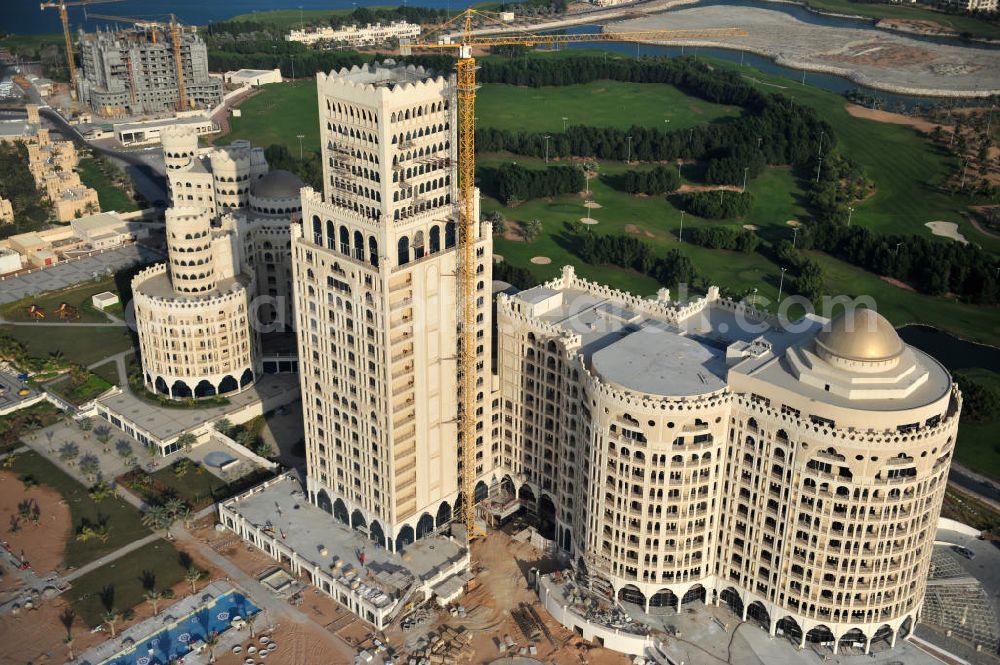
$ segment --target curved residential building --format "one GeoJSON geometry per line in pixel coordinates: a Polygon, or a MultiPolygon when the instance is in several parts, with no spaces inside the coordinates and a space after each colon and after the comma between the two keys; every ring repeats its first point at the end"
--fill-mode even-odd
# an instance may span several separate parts
{"type": "Polygon", "coordinates": [[[797,641],[870,646],[873,640],[893,641],[910,630],[920,608],[960,410],[961,396],[946,370],[930,356],[903,344],[888,321],[868,309],[849,310],[831,321],[811,316],[786,332],[740,304],[718,298],[718,289],[691,303],[672,302],[665,290],[655,300],[642,299],[582,280],[566,267],[560,278],[517,294],[497,296],[502,466],[510,471],[499,484],[540,516],[542,531],[568,553],[595,589],[643,608],[676,607],[695,600],[729,604],[736,613],[797,641]]]}
{"type": "Polygon", "coordinates": [[[250,302],[254,291],[252,279],[239,272],[237,237],[232,230],[213,227],[210,214],[201,207],[174,207],[166,211],[166,240],[169,261],[143,270],[132,280],[135,313],[145,385],[151,391],[176,399],[208,397],[236,392],[251,386],[260,370],[257,366],[257,336],[250,326],[250,302]]]}

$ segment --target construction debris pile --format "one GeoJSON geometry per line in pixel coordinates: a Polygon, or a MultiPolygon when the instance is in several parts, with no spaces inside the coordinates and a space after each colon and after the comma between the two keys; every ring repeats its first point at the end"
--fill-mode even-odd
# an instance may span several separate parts
{"type": "Polygon", "coordinates": [[[553,584],[557,587],[572,610],[590,622],[637,635],[647,635],[649,631],[647,626],[634,620],[619,606],[585,588],[577,583],[571,571],[556,571],[549,576],[553,584]]]}
{"type": "Polygon", "coordinates": [[[413,649],[407,660],[407,665],[456,665],[461,662],[472,660],[473,652],[470,646],[473,634],[463,628],[454,628],[446,625],[433,632],[429,633],[419,641],[417,647],[413,649]]]}

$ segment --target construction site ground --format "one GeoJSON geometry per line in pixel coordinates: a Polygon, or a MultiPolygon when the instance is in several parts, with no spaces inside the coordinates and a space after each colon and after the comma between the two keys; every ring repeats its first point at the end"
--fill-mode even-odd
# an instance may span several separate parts
{"type": "Polygon", "coordinates": [[[428,657],[432,663],[465,663],[484,665],[505,656],[522,656],[557,665],[624,665],[632,660],[621,654],[592,645],[556,622],[543,609],[536,594],[528,585],[528,572],[533,566],[544,572],[563,567],[556,560],[542,557],[537,549],[526,542],[517,542],[506,531],[492,531],[472,544],[472,558],[478,575],[457,604],[464,609],[464,617],[445,610],[417,612],[418,624],[406,630],[396,623],[386,634],[389,645],[405,657],[415,655],[428,657]],[[420,646],[442,637],[456,645],[436,653],[420,646]],[[534,638],[529,640],[519,624],[518,618],[534,638]],[[498,648],[512,641],[515,646],[498,648]]]}

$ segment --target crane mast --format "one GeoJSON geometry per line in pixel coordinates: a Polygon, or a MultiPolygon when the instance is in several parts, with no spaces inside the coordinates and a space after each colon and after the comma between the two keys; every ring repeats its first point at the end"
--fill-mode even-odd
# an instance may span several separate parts
{"type": "Polygon", "coordinates": [[[475,510],[476,388],[476,265],[475,246],[478,221],[475,217],[475,127],[476,63],[471,51],[476,47],[604,42],[635,42],[649,40],[721,38],[745,36],[747,32],[734,28],[681,30],[613,31],[589,34],[537,35],[521,30],[513,33],[490,36],[488,32],[510,32],[514,29],[492,14],[469,8],[452,19],[432,29],[420,41],[400,44],[401,55],[409,55],[412,49],[445,49],[458,51],[456,67],[458,113],[458,169],[460,213],[459,255],[460,339],[460,383],[462,390],[459,408],[462,465],[461,484],[463,520],[468,540],[472,540],[479,534],[475,510]],[[494,26],[481,29],[475,27],[476,19],[494,26]],[[460,30],[457,36],[446,31],[460,30]]]}
{"type": "Polygon", "coordinates": [[[66,49],[67,64],[69,69],[69,73],[71,90],[71,96],[75,97],[77,85],[77,81],[75,59],[72,38],[69,26],[67,7],[78,6],[87,6],[93,4],[100,4],[114,2],[120,2],[124,0],[99,0],[67,2],[61,0],[58,2],[44,2],[40,3],[40,10],[55,8],[59,9],[59,15],[62,25],[66,49]]]}

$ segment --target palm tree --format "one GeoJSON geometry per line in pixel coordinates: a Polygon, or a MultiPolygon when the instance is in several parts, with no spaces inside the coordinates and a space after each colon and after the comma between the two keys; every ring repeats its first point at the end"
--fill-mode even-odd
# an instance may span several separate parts
{"type": "Polygon", "coordinates": [[[173,518],[164,505],[152,505],[142,517],[142,523],[146,526],[156,531],[163,531],[168,532],[174,521],[173,518]]]}
{"type": "Polygon", "coordinates": [[[218,632],[214,631],[205,637],[205,643],[209,652],[209,663],[215,663],[214,648],[219,644],[219,637],[218,632]]]}
{"type": "Polygon", "coordinates": [[[253,614],[249,614],[245,619],[246,624],[249,629],[250,633],[250,637],[252,640],[255,636],[254,628],[254,624],[256,620],[260,613],[255,613],[253,614]]]}
{"type": "Polygon", "coordinates": [[[104,624],[107,624],[111,632],[111,636],[115,638],[116,632],[115,627],[122,617],[116,610],[112,609],[103,614],[104,624]]]}
{"type": "Polygon", "coordinates": [[[74,639],[70,634],[64,639],[64,643],[67,645],[68,651],[68,657],[70,661],[74,660],[75,656],[74,657],[73,647],[74,639]]]}
{"type": "Polygon", "coordinates": [[[177,443],[185,452],[189,452],[197,441],[197,438],[193,433],[187,432],[178,437],[177,443]]]}
{"type": "Polygon", "coordinates": [[[153,589],[149,589],[144,592],[144,598],[152,604],[154,613],[154,617],[158,615],[158,605],[163,596],[163,592],[153,589]]]}
{"type": "Polygon", "coordinates": [[[187,569],[185,577],[187,581],[191,584],[192,594],[196,593],[196,584],[198,580],[200,580],[203,575],[203,572],[197,568],[192,566],[187,569]]]}

